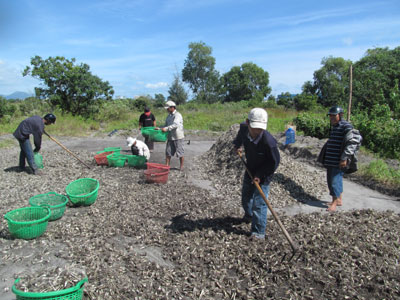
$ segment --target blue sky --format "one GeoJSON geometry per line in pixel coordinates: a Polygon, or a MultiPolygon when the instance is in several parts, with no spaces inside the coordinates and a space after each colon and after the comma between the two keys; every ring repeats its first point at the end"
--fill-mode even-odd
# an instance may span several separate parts
{"type": "Polygon", "coordinates": [[[168,87],[172,83],[174,74],[181,71],[188,53],[188,43],[202,41],[213,48],[212,56],[216,59],[216,69],[222,74],[245,62],[253,62],[269,73],[272,94],[277,95],[284,92],[298,93],[305,81],[312,80],[314,71],[320,68],[322,58],[332,56],[358,61],[367,50],[376,47],[387,47],[391,49],[400,46],[400,0],[365,1],[311,1],[221,0],[71,0],[67,1],[51,0],[0,0],[0,94],[7,95],[17,91],[33,93],[34,87],[39,85],[39,80],[21,75],[23,69],[30,64],[30,58],[36,55],[46,58],[50,56],[63,56],[69,59],[76,58],[78,63],[87,63],[92,73],[109,82],[114,88],[116,96],[132,97],[141,95],[161,93],[168,97],[168,87]]]}

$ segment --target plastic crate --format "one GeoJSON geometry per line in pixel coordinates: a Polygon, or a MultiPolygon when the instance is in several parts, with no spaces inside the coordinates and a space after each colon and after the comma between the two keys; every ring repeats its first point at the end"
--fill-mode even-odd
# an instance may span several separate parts
{"type": "Polygon", "coordinates": [[[151,163],[147,162],[146,165],[147,165],[147,169],[157,169],[170,170],[170,166],[162,164],[156,163],[151,163]]]}
{"type": "Polygon", "coordinates": [[[16,288],[16,284],[20,281],[20,278],[17,278],[14,283],[12,287],[12,291],[16,296],[16,300],[29,300],[33,299],[40,300],[38,299],[49,300],[81,300],[83,296],[84,285],[88,280],[88,278],[85,278],[79,282],[73,287],[57,291],[42,293],[25,292],[21,291],[16,288]]]}
{"type": "Polygon", "coordinates": [[[107,156],[108,164],[111,167],[124,167],[126,161],[126,157],[125,155],[121,155],[117,153],[114,153],[107,156]]]}
{"type": "Polygon", "coordinates": [[[165,183],[169,180],[168,179],[169,170],[156,168],[154,168],[150,169],[144,170],[144,173],[146,178],[146,182],[151,183],[165,183]]]}
{"type": "Polygon", "coordinates": [[[140,168],[146,167],[145,166],[147,160],[145,156],[131,155],[126,155],[128,165],[133,167],[140,168]]]}
{"type": "Polygon", "coordinates": [[[46,231],[47,227],[51,214],[50,208],[44,207],[24,207],[8,212],[4,217],[8,222],[9,231],[14,237],[22,239],[31,239],[36,238],[40,236],[46,231]]]}
{"type": "Polygon", "coordinates": [[[108,165],[108,163],[107,156],[114,153],[115,152],[109,151],[105,151],[107,152],[102,152],[95,155],[94,157],[96,161],[97,165],[108,165]]]}
{"type": "Polygon", "coordinates": [[[149,135],[149,131],[154,130],[155,127],[151,126],[147,127],[142,127],[141,129],[141,133],[143,137],[148,137],[149,135]]]}
{"type": "Polygon", "coordinates": [[[32,197],[29,200],[30,205],[36,207],[49,207],[51,211],[51,216],[49,220],[49,221],[53,221],[58,219],[62,217],[64,213],[66,208],[66,204],[68,203],[68,199],[66,196],[58,194],[52,191],[44,194],[40,194],[32,197]]]}
{"type": "Polygon", "coordinates": [[[70,200],[74,205],[79,206],[79,205],[88,206],[92,204],[96,201],[98,194],[99,185],[99,181],[95,179],[91,178],[83,178],[76,180],[67,185],[66,192],[70,200]]]}
{"type": "Polygon", "coordinates": [[[159,142],[163,142],[167,141],[168,136],[168,132],[163,132],[162,130],[158,130],[152,129],[154,130],[149,130],[147,131],[150,141],[159,142]]]}

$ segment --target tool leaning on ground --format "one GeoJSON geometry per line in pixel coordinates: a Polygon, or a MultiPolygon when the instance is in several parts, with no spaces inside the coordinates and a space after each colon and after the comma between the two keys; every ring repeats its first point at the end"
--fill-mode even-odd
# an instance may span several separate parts
{"type": "Polygon", "coordinates": [[[264,200],[272,214],[274,218],[283,232],[286,238],[290,244],[293,252],[292,257],[288,260],[291,260],[298,250],[298,246],[292,239],[280,220],[278,216],[272,207],[261,188],[258,182],[254,181],[254,178],[251,173],[247,166],[247,165],[242,155],[242,153],[238,152],[238,154],[240,158],[246,169],[246,170],[252,181],[258,190],[260,194],[264,200]]]}
{"type": "Polygon", "coordinates": [[[51,137],[48,133],[44,131],[45,136],[46,135],[52,140],[65,150],[80,162],[88,168],[91,169],[91,167],[85,163],[80,159],[72,152],[63,145],[57,140],[53,137],[51,137]]]}

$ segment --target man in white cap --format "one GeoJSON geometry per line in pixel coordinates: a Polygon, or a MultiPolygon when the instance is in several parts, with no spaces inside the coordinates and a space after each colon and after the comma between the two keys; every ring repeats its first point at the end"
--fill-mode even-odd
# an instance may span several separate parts
{"type": "Polygon", "coordinates": [[[184,134],[183,119],[181,114],[176,110],[176,106],[175,102],[171,101],[166,101],[165,108],[169,113],[166,119],[164,127],[159,128],[164,132],[169,132],[168,137],[166,148],[166,165],[170,166],[171,157],[175,155],[179,158],[180,162],[180,170],[182,171],[184,167],[184,134]]]}
{"type": "MultiPolygon", "coordinates": [[[[272,177],[280,162],[280,156],[276,139],[266,130],[268,118],[267,112],[261,108],[253,108],[250,112],[246,121],[240,124],[240,129],[233,143],[236,153],[242,153],[241,147],[244,147],[247,163],[247,167],[254,178],[254,182],[258,183],[266,197],[268,197],[272,177]]],[[[251,239],[255,239],[260,240],[265,239],[265,232],[267,221],[267,205],[252,181],[249,175],[245,171],[242,190],[242,206],[245,213],[242,221],[248,223],[252,222],[251,229],[251,239]]]]}
{"type": "Polygon", "coordinates": [[[127,146],[130,147],[133,155],[145,156],[147,160],[147,162],[150,158],[150,152],[148,146],[143,142],[135,138],[129,137],[127,139],[127,146]]]}

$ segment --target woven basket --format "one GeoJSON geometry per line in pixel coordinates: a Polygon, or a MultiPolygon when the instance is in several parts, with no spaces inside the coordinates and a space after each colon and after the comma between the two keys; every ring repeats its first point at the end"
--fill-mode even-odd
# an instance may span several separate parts
{"type": "Polygon", "coordinates": [[[39,300],[43,299],[44,300],[81,300],[83,295],[84,285],[89,279],[85,278],[79,282],[73,287],[57,291],[42,293],[25,292],[21,291],[16,288],[16,284],[21,280],[18,277],[15,281],[12,287],[12,291],[16,296],[16,300],[33,300],[31,299],[39,300]]]}
{"type": "Polygon", "coordinates": [[[107,152],[102,152],[95,155],[94,157],[96,161],[97,165],[108,165],[108,163],[107,156],[113,154],[113,152],[111,151],[105,151],[107,152]]]}
{"type": "Polygon", "coordinates": [[[140,168],[146,167],[145,166],[147,160],[146,157],[142,156],[134,155],[126,155],[128,165],[133,167],[140,168]]]}
{"type": "Polygon", "coordinates": [[[74,205],[79,206],[79,205],[88,206],[92,204],[96,201],[98,194],[99,185],[99,181],[95,179],[89,178],[83,178],[76,180],[67,185],[66,192],[70,200],[74,205]]]}
{"type": "Polygon", "coordinates": [[[50,208],[44,207],[24,207],[8,212],[4,217],[8,222],[9,231],[14,237],[22,239],[33,239],[38,237],[42,235],[46,230],[51,214],[50,208]]]}
{"type": "Polygon", "coordinates": [[[51,211],[51,216],[49,220],[49,221],[53,221],[58,219],[62,217],[64,213],[66,208],[66,204],[68,203],[68,199],[66,196],[58,194],[52,191],[44,194],[40,194],[32,197],[29,200],[30,205],[36,207],[49,207],[51,211]]]}
{"type": "Polygon", "coordinates": [[[146,182],[151,183],[165,183],[169,180],[168,179],[169,170],[155,168],[151,169],[143,170],[146,178],[146,182]]]}

